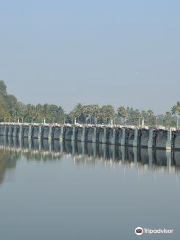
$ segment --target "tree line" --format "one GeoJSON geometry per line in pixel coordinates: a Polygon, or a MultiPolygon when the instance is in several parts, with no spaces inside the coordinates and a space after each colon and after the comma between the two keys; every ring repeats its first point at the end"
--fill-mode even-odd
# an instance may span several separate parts
{"type": "Polygon", "coordinates": [[[178,125],[180,116],[180,102],[174,105],[171,110],[166,112],[165,114],[157,115],[151,110],[145,110],[141,111],[137,109],[131,107],[127,107],[121,106],[116,109],[111,105],[107,105],[99,106],[98,104],[84,105],[80,103],[75,106],[73,110],[66,114],[64,110],[61,106],[59,106],[52,104],[39,104],[35,105],[29,104],[24,104],[18,101],[16,97],[12,94],[8,94],[7,89],[6,83],[2,79],[0,82],[0,121],[17,122],[36,122],[59,123],[79,123],[102,124],[122,124],[139,125],[143,124],[151,126],[154,125],[175,126],[178,125]]]}

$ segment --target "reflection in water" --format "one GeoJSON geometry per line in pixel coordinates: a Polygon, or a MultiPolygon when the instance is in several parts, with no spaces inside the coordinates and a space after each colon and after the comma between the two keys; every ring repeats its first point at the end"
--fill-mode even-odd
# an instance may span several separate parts
{"type": "Polygon", "coordinates": [[[60,160],[63,156],[70,155],[74,157],[74,161],[79,164],[88,163],[95,163],[99,161],[111,164],[117,164],[132,167],[136,167],[142,171],[147,169],[151,169],[154,171],[164,171],[174,173],[179,173],[180,168],[180,152],[167,152],[163,150],[156,150],[141,148],[142,149],[134,148],[128,148],[120,146],[109,145],[101,144],[95,144],[91,143],[85,144],[81,142],[72,142],[68,141],[62,142],[57,141],[39,140],[33,140],[23,139],[20,141],[15,138],[6,138],[2,137],[0,140],[0,183],[2,182],[6,169],[12,168],[16,166],[16,161],[23,156],[28,160],[43,160],[45,161],[60,160]]]}
{"type": "Polygon", "coordinates": [[[16,163],[19,158],[21,154],[15,151],[13,151],[3,150],[1,147],[0,152],[0,185],[3,182],[4,176],[7,169],[13,169],[16,165],[16,163]]]}

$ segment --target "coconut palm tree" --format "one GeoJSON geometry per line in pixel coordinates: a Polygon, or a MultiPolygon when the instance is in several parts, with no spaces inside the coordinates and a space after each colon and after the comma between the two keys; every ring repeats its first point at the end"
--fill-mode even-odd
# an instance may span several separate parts
{"type": "Polygon", "coordinates": [[[118,116],[120,117],[124,120],[124,124],[125,123],[128,116],[127,109],[125,107],[121,106],[117,109],[118,116]]]}
{"type": "Polygon", "coordinates": [[[179,127],[179,123],[180,111],[180,102],[177,102],[177,104],[173,106],[171,111],[173,115],[175,115],[177,119],[177,127],[179,127]]]}

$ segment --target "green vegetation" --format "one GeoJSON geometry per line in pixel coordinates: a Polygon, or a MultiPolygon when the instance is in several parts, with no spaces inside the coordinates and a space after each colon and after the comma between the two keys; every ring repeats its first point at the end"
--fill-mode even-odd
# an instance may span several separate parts
{"type": "Polygon", "coordinates": [[[112,123],[119,124],[124,124],[139,125],[143,123],[150,126],[154,125],[173,126],[178,125],[180,116],[180,102],[173,106],[171,110],[161,115],[155,115],[152,110],[142,111],[128,107],[121,106],[115,111],[114,107],[110,105],[105,105],[101,107],[97,104],[87,105],[77,104],[72,111],[68,114],[66,114],[62,107],[52,104],[40,104],[34,105],[28,104],[24,104],[18,101],[16,97],[10,94],[8,94],[6,85],[2,79],[0,82],[0,121],[23,122],[41,122],[45,121],[48,123],[81,123],[104,124],[108,124],[112,123]]]}
{"type": "Polygon", "coordinates": [[[16,97],[7,93],[7,89],[5,83],[1,79],[0,84],[0,121],[11,121],[18,122],[16,121],[33,122],[42,122],[45,118],[47,122],[54,122],[61,123],[63,122],[65,118],[65,114],[63,109],[61,106],[57,106],[52,104],[43,104],[45,105],[40,104],[34,105],[28,104],[26,105],[20,102],[18,102],[16,97]]]}

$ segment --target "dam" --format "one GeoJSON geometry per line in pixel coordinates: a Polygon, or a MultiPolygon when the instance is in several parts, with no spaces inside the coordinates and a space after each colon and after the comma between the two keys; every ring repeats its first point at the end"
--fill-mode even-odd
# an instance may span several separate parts
{"type": "Polygon", "coordinates": [[[155,128],[144,126],[131,126],[109,125],[94,125],[86,124],[88,125],[72,124],[50,124],[42,123],[44,124],[34,123],[10,123],[0,122],[0,136],[11,137],[15,138],[42,139],[54,140],[63,141],[72,141],[90,143],[98,143],[114,145],[118,145],[128,147],[151,148],[159,149],[163,149],[167,151],[176,150],[180,150],[180,130],[173,128],[155,128]]]}

